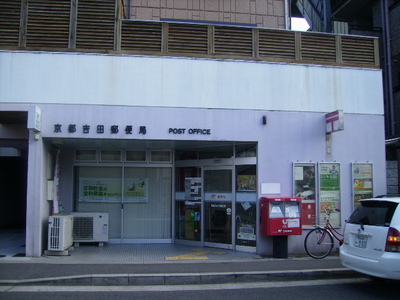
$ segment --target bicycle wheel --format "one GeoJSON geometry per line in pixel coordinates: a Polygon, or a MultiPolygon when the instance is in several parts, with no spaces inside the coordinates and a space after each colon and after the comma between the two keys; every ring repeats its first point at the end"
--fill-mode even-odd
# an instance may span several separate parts
{"type": "Polygon", "coordinates": [[[323,228],[315,228],[307,234],[304,242],[304,246],[307,253],[311,257],[316,259],[320,259],[324,258],[331,253],[334,245],[334,241],[332,236],[330,232],[323,228]]]}

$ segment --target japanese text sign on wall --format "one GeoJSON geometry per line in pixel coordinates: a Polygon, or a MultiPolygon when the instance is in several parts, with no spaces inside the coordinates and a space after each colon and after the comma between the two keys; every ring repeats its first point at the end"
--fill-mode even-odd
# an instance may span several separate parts
{"type": "MultiPolygon", "coordinates": [[[[104,128],[106,127],[103,125],[97,125],[94,129],[94,131],[98,134],[102,134],[106,133],[107,129],[110,134],[118,134],[120,131],[120,126],[118,125],[113,125],[109,127],[109,129],[104,128]]],[[[67,129],[68,133],[73,134],[77,132],[78,128],[79,127],[75,124],[68,124],[68,125],[67,129]]],[[[82,133],[87,134],[91,133],[91,126],[87,124],[85,124],[81,126],[82,133]]],[[[126,125],[124,129],[122,130],[128,135],[133,134],[134,130],[133,126],[131,125],[126,125]]],[[[54,133],[62,133],[63,129],[62,124],[54,124],[54,133]]],[[[140,126],[137,130],[138,134],[143,134],[144,136],[147,132],[146,126],[140,126]]]]}
{"type": "Polygon", "coordinates": [[[123,202],[140,203],[148,203],[148,178],[126,178],[124,181],[123,195],[121,189],[122,179],[102,178],[93,178],[81,177],[79,180],[80,189],[79,190],[79,202],[121,202],[123,197],[123,202]]]}

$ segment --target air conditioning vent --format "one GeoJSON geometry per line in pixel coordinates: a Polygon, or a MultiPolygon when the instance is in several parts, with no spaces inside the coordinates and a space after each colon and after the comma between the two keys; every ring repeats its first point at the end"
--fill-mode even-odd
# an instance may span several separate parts
{"type": "Polygon", "coordinates": [[[73,240],[76,244],[82,242],[99,242],[101,246],[103,242],[108,242],[109,234],[109,227],[108,223],[109,221],[109,217],[108,213],[98,212],[72,212],[74,219],[73,240]]]}
{"type": "Polygon", "coordinates": [[[93,217],[74,217],[74,235],[73,233],[74,239],[87,240],[92,240],[93,238],[93,217]]]}
{"type": "Polygon", "coordinates": [[[58,215],[49,217],[48,240],[48,251],[63,251],[70,247],[73,243],[72,235],[73,221],[73,215],[58,215]]]}

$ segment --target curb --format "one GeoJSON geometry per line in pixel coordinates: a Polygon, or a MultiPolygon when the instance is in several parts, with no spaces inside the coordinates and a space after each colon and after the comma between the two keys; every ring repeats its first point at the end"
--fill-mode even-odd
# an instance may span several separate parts
{"type": "Polygon", "coordinates": [[[182,273],[160,274],[98,274],[42,278],[19,280],[0,280],[0,286],[52,285],[57,286],[118,286],[169,285],[189,285],[212,284],[241,283],[275,281],[323,280],[325,279],[356,278],[363,277],[363,275],[346,268],[338,268],[336,269],[317,269],[307,270],[277,271],[239,272],[205,273],[182,273]]]}

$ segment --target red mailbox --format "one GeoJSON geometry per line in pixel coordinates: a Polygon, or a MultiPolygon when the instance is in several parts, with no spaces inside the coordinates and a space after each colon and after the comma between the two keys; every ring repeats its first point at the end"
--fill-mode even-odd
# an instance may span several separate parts
{"type": "Polygon", "coordinates": [[[264,197],[259,200],[261,200],[261,233],[264,235],[273,236],[302,235],[301,208],[301,197],[288,197],[268,198],[264,197]]]}

